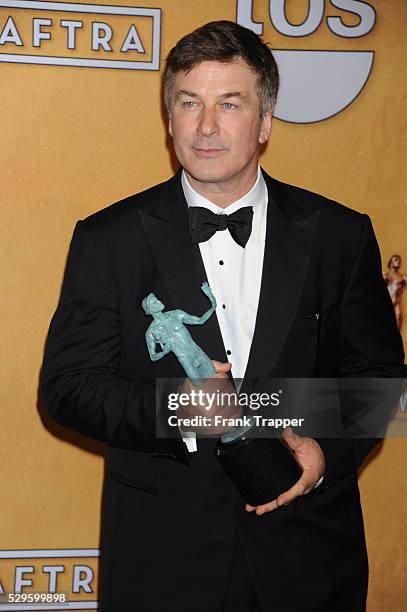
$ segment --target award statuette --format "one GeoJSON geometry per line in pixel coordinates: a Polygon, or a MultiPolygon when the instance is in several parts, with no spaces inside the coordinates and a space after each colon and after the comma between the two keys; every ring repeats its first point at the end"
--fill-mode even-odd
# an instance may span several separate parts
{"type": "MultiPolygon", "coordinates": [[[[288,489],[300,478],[302,470],[285,444],[279,439],[252,437],[247,436],[254,428],[249,417],[249,425],[233,427],[222,435],[218,441],[216,449],[216,457],[242,496],[250,505],[255,506],[269,502],[288,489]]],[[[211,302],[211,306],[200,318],[178,309],[164,312],[164,304],[152,293],[142,300],[142,307],[146,314],[152,316],[153,320],[148,328],[145,337],[151,361],[158,361],[170,352],[174,353],[192,384],[201,385],[216,373],[212,361],[204,351],[194,342],[185,325],[201,325],[207,321],[216,309],[216,300],[208,284],[204,282],[200,288],[211,302]]]]}
{"type": "Polygon", "coordinates": [[[201,289],[211,302],[211,307],[200,317],[195,316],[178,309],[164,312],[164,304],[152,293],[142,300],[142,307],[147,315],[153,315],[153,320],[146,332],[146,341],[151,361],[157,361],[172,351],[184,369],[187,376],[194,385],[199,385],[216,373],[212,361],[200,347],[194,342],[185,325],[202,325],[207,321],[216,309],[216,300],[207,282],[203,282],[201,289]],[[156,350],[157,345],[162,348],[158,353],[156,350]]]}

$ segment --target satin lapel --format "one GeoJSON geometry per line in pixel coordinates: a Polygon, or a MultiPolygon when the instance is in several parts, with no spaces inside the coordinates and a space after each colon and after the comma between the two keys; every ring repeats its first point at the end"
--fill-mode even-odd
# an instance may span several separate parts
{"type": "Polygon", "coordinates": [[[264,173],[268,190],[267,227],[261,287],[254,334],[245,375],[246,380],[242,386],[242,392],[248,379],[269,376],[282,349],[298,307],[309,263],[313,241],[319,218],[319,211],[304,211],[284,186],[264,173]]]}
{"type": "MultiPolygon", "coordinates": [[[[180,309],[197,316],[202,315],[210,306],[209,299],[201,292],[201,285],[207,278],[203,262],[198,245],[192,243],[189,229],[188,206],[184,196],[180,179],[181,175],[179,171],[172,181],[163,186],[158,204],[154,216],[143,211],[139,212],[141,222],[163,281],[174,305],[165,305],[167,310],[173,308],[180,309]]],[[[218,321],[215,312],[204,325],[188,326],[188,330],[195,341],[208,355],[212,359],[226,362],[227,359],[218,321]]]]}

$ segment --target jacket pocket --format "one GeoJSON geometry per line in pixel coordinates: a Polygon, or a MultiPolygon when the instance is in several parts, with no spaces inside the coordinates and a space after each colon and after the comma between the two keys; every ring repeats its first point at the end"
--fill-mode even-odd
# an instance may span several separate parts
{"type": "Polygon", "coordinates": [[[149,493],[156,494],[158,493],[158,488],[148,485],[129,480],[123,477],[122,475],[112,471],[108,469],[108,474],[115,480],[126,486],[133,488],[138,489],[145,491],[149,493]]]}
{"type": "Polygon", "coordinates": [[[315,373],[317,372],[318,356],[319,338],[320,328],[320,319],[321,321],[320,313],[311,313],[304,316],[311,330],[312,344],[312,354],[313,370],[315,373]]]}
{"type": "Polygon", "coordinates": [[[297,343],[302,349],[303,355],[307,355],[313,373],[316,374],[318,362],[318,352],[321,315],[317,312],[311,312],[309,313],[303,314],[301,318],[297,319],[294,329],[297,343]]]}
{"type": "Polygon", "coordinates": [[[154,460],[145,452],[114,447],[108,447],[108,453],[106,459],[106,473],[118,482],[126,486],[142,490],[155,494],[158,492],[158,473],[159,467],[154,460]]]}

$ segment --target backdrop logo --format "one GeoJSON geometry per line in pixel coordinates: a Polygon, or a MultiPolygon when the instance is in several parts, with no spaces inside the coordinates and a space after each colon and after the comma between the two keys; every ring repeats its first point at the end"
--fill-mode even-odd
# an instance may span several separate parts
{"type": "Polygon", "coordinates": [[[6,62],[104,68],[147,70],[160,70],[160,46],[161,10],[156,8],[143,8],[43,1],[0,0],[0,62],[6,62]]]}
{"type": "MultiPolygon", "coordinates": [[[[341,112],[357,98],[369,78],[374,60],[374,51],[283,50],[279,49],[273,52],[279,67],[281,78],[281,89],[273,115],[279,119],[295,123],[312,123],[327,119],[341,112]]],[[[324,20],[325,0],[308,0],[308,13],[303,23],[296,25],[291,24],[286,17],[285,0],[269,0],[269,15],[271,23],[278,32],[284,36],[298,38],[312,35],[319,27],[324,20]]],[[[375,25],[376,15],[374,8],[366,2],[359,0],[330,0],[330,5],[343,11],[358,15],[359,23],[353,26],[346,25],[340,16],[326,16],[326,23],[330,31],[336,36],[352,39],[368,35],[375,25]]],[[[253,0],[237,0],[237,22],[259,35],[263,34],[263,23],[253,21],[253,0]]]]}
{"type": "Polygon", "coordinates": [[[0,582],[0,610],[84,610],[97,609],[98,605],[96,588],[97,582],[99,549],[52,549],[50,550],[0,550],[1,573],[0,582]]]}

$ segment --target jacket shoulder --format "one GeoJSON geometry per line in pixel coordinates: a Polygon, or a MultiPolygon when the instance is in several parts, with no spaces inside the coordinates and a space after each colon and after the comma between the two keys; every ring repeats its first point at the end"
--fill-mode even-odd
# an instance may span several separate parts
{"type": "Polygon", "coordinates": [[[130,226],[134,227],[139,225],[139,211],[143,210],[153,215],[163,189],[170,188],[175,177],[155,185],[135,194],[130,195],[103,208],[80,220],[89,232],[98,234],[107,232],[111,233],[130,226]]]}
{"type": "Polygon", "coordinates": [[[294,198],[301,207],[308,210],[319,210],[324,213],[324,216],[339,219],[337,218],[361,221],[363,214],[347,205],[338,202],[323,195],[292,184],[284,183],[275,179],[272,180],[280,185],[280,189],[285,189],[293,199],[294,198]]]}

